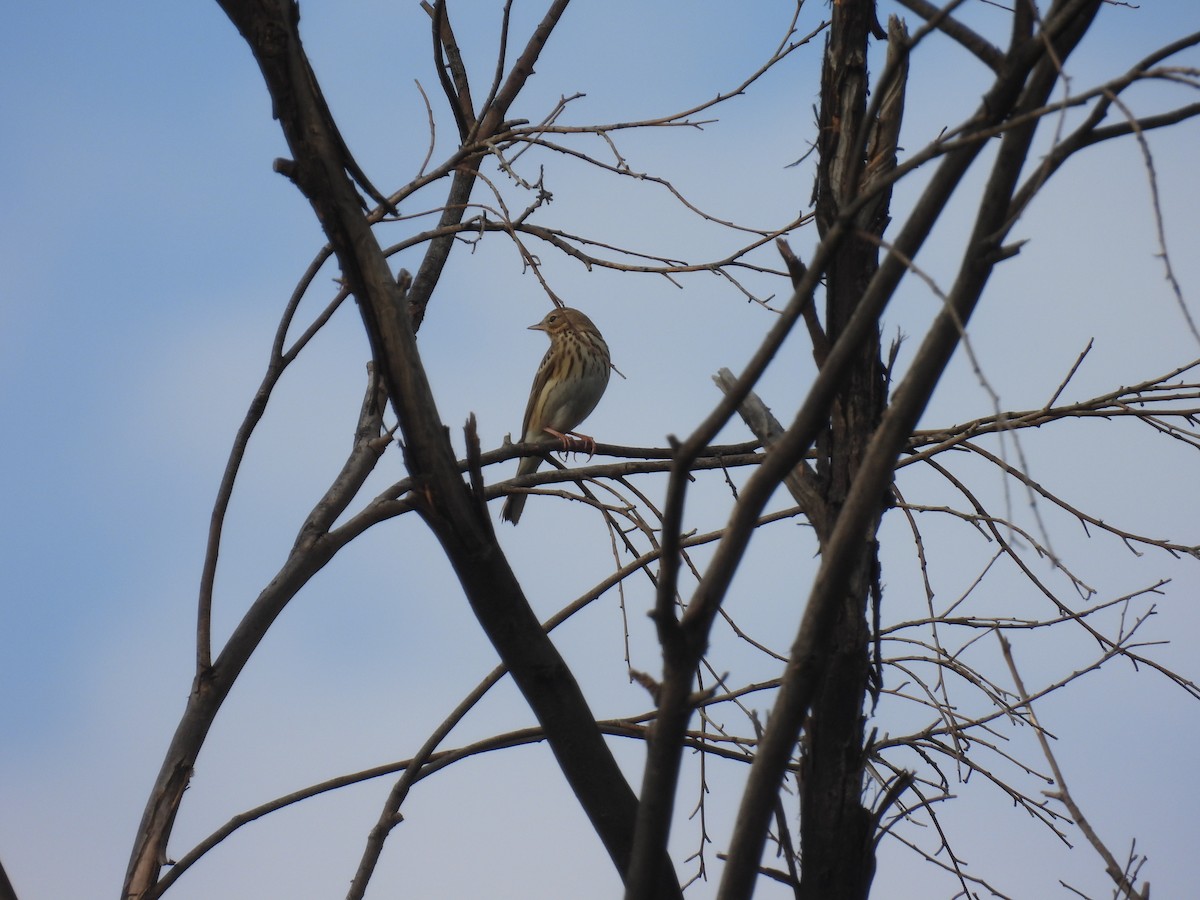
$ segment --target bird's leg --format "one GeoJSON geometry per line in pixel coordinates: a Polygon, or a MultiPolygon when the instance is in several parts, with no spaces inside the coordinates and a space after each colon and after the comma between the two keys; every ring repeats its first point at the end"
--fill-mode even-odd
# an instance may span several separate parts
{"type": "Polygon", "coordinates": [[[571,446],[571,441],[568,435],[549,427],[544,427],[544,432],[558,439],[561,443],[561,452],[567,452],[571,446]]]}

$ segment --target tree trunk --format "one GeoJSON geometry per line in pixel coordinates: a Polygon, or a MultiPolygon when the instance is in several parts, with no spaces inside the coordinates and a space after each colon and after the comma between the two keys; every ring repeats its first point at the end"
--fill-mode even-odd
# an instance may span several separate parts
{"type": "MultiPolygon", "coordinates": [[[[881,495],[878,512],[864,536],[849,587],[841,603],[827,665],[807,722],[804,744],[801,797],[802,871],[800,897],[812,899],[836,897],[848,900],[867,897],[874,870],[871,816],[862,804],[864,771],[864,704],[870,677],[868,601],[878,584],[878,550],[874,535],[887,500],[881,495]]],[[[882,128],[885,114],[899,124],[899,103],[882,104],[877,125],[868,122],[867,45],[872,34],[880,35],[873,0],[845,0],[835,4],[822,75],[816,208],[818,227],[822,236],[883,168],[894,165],[896,128],[882,128]]],[[[831,522],[839,515],[887,399],[877,329],[861,350],[833,407],[829,425],[818,443],[818,481],[831,522]]],[[[830,342],[837,340],[878,267],[878,244],[870,238],[880,236],[887,224],[888,195],[884,192],[855,216],[856,233],[841,243],[828,269],[826,285],[826,326],[830,342]]]]}

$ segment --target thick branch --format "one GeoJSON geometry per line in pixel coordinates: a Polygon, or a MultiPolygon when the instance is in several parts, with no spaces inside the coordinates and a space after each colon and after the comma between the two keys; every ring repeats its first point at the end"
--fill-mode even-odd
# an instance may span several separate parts
{"type": "MultiPolygon", "coordinates": [[[[440,421],[418,352],[406,303],[372,232],[346,170],[350,163],[300,44],[297,7],[287,0],[219,0],[252,49],[273,100],[275,112],[296,161],[282,165],[310,201],[339,260],[347,284],[357,299],[374,356],[401,426],[407,460],[418,490],[420,512],[441,542],[480,621],[542,724],[562,769],[619,870],[627,869],[637,802],[600,733],[577,683],[536,619],[496,541],[484,507],[473,498],[458,473],[446,430],[440,421]]],[[[175,814],[190,773],[189,763],[164,765],[165,785],[152,796],[129,870],[126,894],[139,897],[155,883],[175,814]]],[[[176,738],[195,757],[213,715],[241,668],[217,662],[211,681],[196,688],[176,738]]],[[[493,131],[533,69],[532,65],[567,3],[558,0],[544,19],[490,109],[484,112],[481,133],[493,131]]],[[[309,551],[296,560],[297,576],[323,564],[318,553],[309,551]]],[[[678,881],[664,859],[662,894],[678,894],[678,881]]],[[[259,623],[265,631],[277,610],[262,609],[268,620],[259,623]]]]}

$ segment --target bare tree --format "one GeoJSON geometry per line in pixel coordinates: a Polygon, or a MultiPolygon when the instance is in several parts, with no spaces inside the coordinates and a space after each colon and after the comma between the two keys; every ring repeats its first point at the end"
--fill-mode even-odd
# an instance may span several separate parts
{"type": "Polygon", "coordinates": [[[1035,481],[1020,453],[1021,433],[1083,418],[1139,422],[1195,451],[1200,398],[1194,361],[1083,401],[1060,402],[1087,350],[1039,409],[994,409],[958,425],[918,430],[919,421],[998,265],[1021,252],[1009,233],[1033,200],[1076,154],[1102,141],[1136,140],[1155,174],[1145,135],[1197,116],[1200,102],[1139,114],[1122,97],[1145,81],[1200,88],[1200,72],[1175,62],[1200,36],[1183,37],[1101,82],[1080,87],[1069,76],[1071,55],[1091,30],[1103,0],[1016,1],[999,38],[975,32],[956,16],[963,4],[900,0],[914,22],[880,24],[873,0],[836,2],[826,22],[798,3],[788,31],[756,72],[718,96],[658,118],[603,124],[569,124],[570,95],[533,123],[512,117],[515,104],[568,4],[554,0],[529,35],[514,34],[506,2],[493,78],[478,102],[468,73],[486,66],[461,52],[449,3],[425,4],[437,77],[457,133],[457,148],[432,166],[435,142],[408,184],[385,192],[370,182],[343,139],[300,40],[300,8],[288,0],[219,0],[258,62],[292,158],[275,163],[309,201],[328,239],[286,303],[265,375],[238,433],[217,494],[199,593],[195,681],[137,831],[124,892],[127,898],[160,897],[202,856],[247,822],[314,795],[384,775],[398,775],[369,835],[348,896],[363,897],[414,783],[478,752],[545,740],[632,898],[680,897],[691,880],[708,877],[703,846],[690,876],[668,852],[686,750],[742,764],[747,771],[717,896],[746,898],[764,877],[785,883],[800,898],[869,896],[879,840],[893,836],[957,878],[963,896],[1003,891],[964,870],[936,810],[951,794],[952,771],[979,773],[1056,834],[1076,829],[1098,849],[1120,896],[1141,896],[1138,856],[1120,863],[1074,802],[1033,709],[1084,673],[1028,690],[1009,646],[1020,634],[1078,628],[1095,644],[1090,670],[1121,658],[1160,674],[1197,699],[1200,689],[1141,649],[1137,635],[1159,583],[1126,597],[1099,596],[1053,552],[1040,510],[1058,510],[1120,544],[1198,558],[1200,548],[1122,529],[1035,481]],[[426,318],[449,313],[435,291],[455,248],[495,234],[510,242],[553,302],[561,304],[541,257],[558,252],[587,265],[672,278],[715,272],[773,318],[744,370],[718,374],[722,395],[690,433],[661,448],[600,445],[589,462],[489,484],[488,467],[549,448],[524,442],[484,451],[469,420],[466,459],[456,459],[414,336],[426,318]],[[243,813],[166,868],[173,824],[214,718],[280,613],[318,571],[373,525],[413,513],[438,540],[481,627],[503,662],[408,759],[309,786],[243,813]],[[221,647],[213,647],[211,606],[227,511],[251,435],[286,370],[351,295],[356,301],[373,356],[351,453],[297,533],[291,553],[221,647]],[[697,127],[722,103],[757,87],[764,74],[819,38],[825,42],[813,146],[817,173],[812,212],[762,230],[723,220],[697,206],[664,175],[635,170],[619,149],[624,132],[697,127]],[[539,621],[499,543],[487,501],[515,492],[534,491],[587,503],[607,525],[616,562],[613,574],[546,622],[539,621]],[[541,222],[551,192],[538,167],[548,157],[644,184],[730,235],[720,258],[687,260],[541,222]],[[661,673],[630,671],[653,699],[651,711],[600,721],[548,632],[606,591],[642,578],[652,586],[661,673]],[[927,517],[946,517],[982,536],[1048,600],[1051,613],[1033,617],[963,614],[933,602],[925,556],[927,517]],[[782,656],[738,627],[723,604],[752,541],[779,519],[807,522],[818,553],[810,586],[795,588],[790,652],[782,656]],[[936,31],[961,44],[991,80],[972,115],[917,149],[901,149],[908,70],[936,31]],[[889,614],[883,595],[879,533],[885,514],[907,521],[928,591],[928,617],[904,621],[889,614]],[[442,747],[455,724],[504,675],[512,677],[539,723],[467,747],[442,747]],[[970,173],[980,178],[973,220],[952,280],[945,288],[920,267],[921,248],[970,173]],[[778,401],[798,410],[787,426],[775,421],[754,390],[801,320],[818,369],[813,383],[778,401]],[[905,279],[925,284],[941,305],[905,366],[881,341],[880,320],[905,279]],[[695,479],[706,471],[721,472],[732,489],[726,515],[704,532],[685,529],[684,509],[695,479]],[[997,507],[955,470],[961,457],[983,462],[1030,499],[1034,526],[997,507]],[[763,683],[732,684],[712,645],[720,621],[776,672],[763,683]],[[1056,793],[1050,803],[1007,769],[1036,776],[1041,763],[1006,752],[1002,734],[1029,727],[1038,734],[1056,793]],[[343,286],[307,326],[295,318],[321,267],[335,257],[343,286]],[[904,491],[897,473],[922,467],[958,496],[954,504],[926,503],[904,491]],[[617,734],[646,742],[642,784],[630,785],[606,739],[617,734]],[[914,710],[923,723],[907,734],[869,732],[869,713],[885,704],[914,710]],[[358,497],[383,455],[400,453],[407,474],[371,499],[358,497]],[[965,651],[995,633],[1011,670],[985,671],[965,651]],[[909,209],[892,210],[892,189],[923,167],[924,184],[909,209]],[[739,413],[755,437],[740,445],[714,445],[719,431],[739,413]],[[777,307],[745,281],[749,275],[787,285],[787,301],[777,307]],[[1031,563],[1046,557],[1077,593],[1065,598],[1031,563]],[[415,199],[439,190],[430,225],[406,212],[415,199]],[[393,271],[388,259],[416,247],[423,253],[415,274],[393,271]],[[802,261],[786,239],[815,227],[814,250],[802,261]],[[382,227],[412,224],[404,239],[385,245],[382,227]],[[762,864],[768,842],[776,844],[783,869],[762,864]],[[879,73],[869,72],[876,42],[887,46],[879,73]],[[781,484],[794,502],[769,506],[781,484]],[[770,708],[764,719],[746,701],[750,694],[770,708]]]}

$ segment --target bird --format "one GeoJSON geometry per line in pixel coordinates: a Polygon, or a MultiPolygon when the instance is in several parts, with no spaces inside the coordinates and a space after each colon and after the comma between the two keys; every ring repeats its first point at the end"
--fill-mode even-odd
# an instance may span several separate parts
{"type": "MultiPolygon", "coordinates": [[[[574,431],[594,409],[606,390],[611,370],[609,349],[600,332],[586,314],[576,309],[564,307],[552,309],[538,324],[529,326],[529,330],[542,331],[550,338],[550,345],[536,372],[528,400],[521,432],[523,442],[542,441],[549,435],[561,441],[564,451],[572,445],[567,435],[575,436],[594,453],[595,439],[574,431]]],[[[523,492],[507,496],[500,517],[516,525],[520,519],[527,497],[523,492]]],[[[519,461],[517,477],[534,473],[543,461],[540,456],[525,456],[519,461]]]]}

